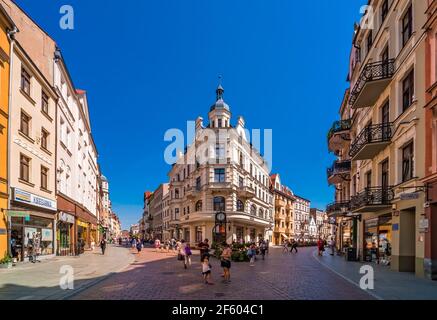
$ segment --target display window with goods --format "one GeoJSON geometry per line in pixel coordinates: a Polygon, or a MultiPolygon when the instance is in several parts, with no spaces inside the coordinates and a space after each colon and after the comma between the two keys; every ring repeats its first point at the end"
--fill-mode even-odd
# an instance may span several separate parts
{"type": "Polygon", "coordinates": [[[36,254],[42,256],[54,255],[54,219],[50,219],[31,215],[29,218],[17,217],[11,217],[11,256],[17,261],[24,261],[34,253],[33,250],[37,250],[36,254]],[[40,238],[38,247],[34,247],[34,236],[37,234],[40,238]]]}

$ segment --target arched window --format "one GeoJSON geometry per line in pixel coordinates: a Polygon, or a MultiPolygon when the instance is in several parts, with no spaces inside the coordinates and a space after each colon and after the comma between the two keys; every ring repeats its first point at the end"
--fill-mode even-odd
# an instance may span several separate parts
{"type": "Polygon", "coordinates": [[[223,197],[214,197],[213,203],[214,211],[225,211],[225,198],[223,197]]]}
{"type": "Polygon", "coordinates": [[[197,212],[202,211],[202,201],[200,200],[196,202],[195,211],[197,212]]]}
{"type": "Polygon", "coordinates": [[[256,215],[256,206],[254,205],[252,205],[250,211],[251,215],[256,215]]]}
{"type": "Polygon", "coordinates": [[[264,212],[262,208],[260,208],[259,211],[259,216],[260,218],[264,218],[264,212]]]}
{"type": "Polygon", "coordinates": [[[237,200],[237,211],[240,212],[244,212],[244,204],[241,200],[237,200]]]}

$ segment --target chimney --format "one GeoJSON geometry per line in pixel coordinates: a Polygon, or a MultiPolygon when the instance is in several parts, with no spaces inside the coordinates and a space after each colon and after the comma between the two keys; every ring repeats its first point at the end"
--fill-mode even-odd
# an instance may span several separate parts
{"type": "Polygon", "coordinates": [[[195,124],[195,128],[196,132],[203,128],[203,118],[199,116],[196,120],[195,124]]]}
{"type": "Polygon", "coordinates": [[[245,121],[243,117],[241,116],[239,116],[237,122],[237,124],[243,128],[245,127],[245,121]]]}

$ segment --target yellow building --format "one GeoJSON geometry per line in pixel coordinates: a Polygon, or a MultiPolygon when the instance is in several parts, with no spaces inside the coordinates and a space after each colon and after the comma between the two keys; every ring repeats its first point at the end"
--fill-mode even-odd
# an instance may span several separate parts
{"type": "Polygon", "coordinates": [[[7,251],[7,220],[5,211],[8,207],[8,145],[8,118],[9,96],[9,70],[10,44],[8,36],[8,31],[14,29],[14,24],[1,5],[0,6],[0,259],[3,258],[7,251]]]}
{"type": "Polygon", "coordinates": [[[273,245],[281,245],[284,241],[294,239],[294,230],[293,226],[294,218],[294,205],[296,198],[291,190],[285,185],[281,184],[281,180],[279,174],[275,174],[270,177],[271,185],[271,191],[274,196],[275,213],[274,218],[273,245]]]}

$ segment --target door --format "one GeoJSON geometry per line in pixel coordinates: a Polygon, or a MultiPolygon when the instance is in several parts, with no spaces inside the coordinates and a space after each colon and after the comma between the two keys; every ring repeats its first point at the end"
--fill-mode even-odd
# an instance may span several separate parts
{"type": "Polygon", "coordinates": [[[382,59],[382,76],[383,78],[387,78],[389,75],[389,47],[387,46],[385,50],[383,52],[381,57],[382,59]]]}
{"type": "Polygon", "coordinates": [[[390,120],[389,112],[390,114],[390,104],[388,100],[384,105],[381,110],[382,128],[382,141],[386,141],[390,139],[391,135],[390,120]]]}

